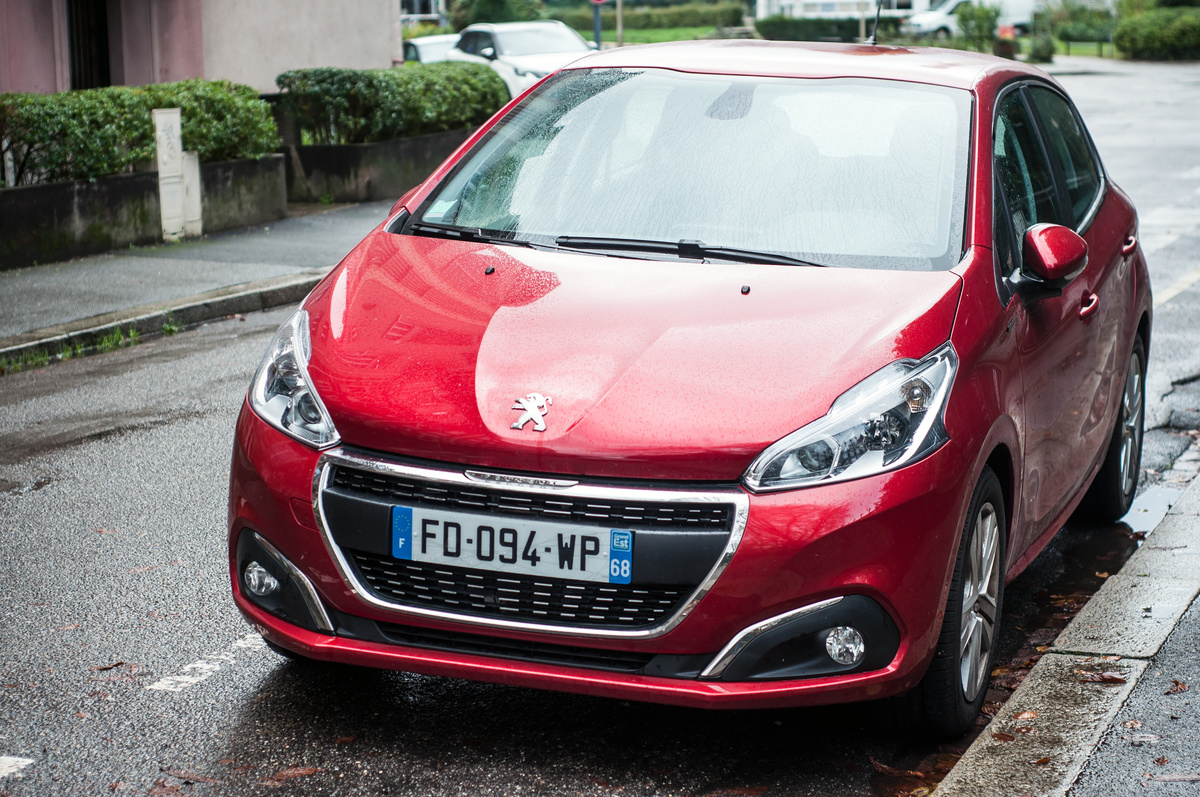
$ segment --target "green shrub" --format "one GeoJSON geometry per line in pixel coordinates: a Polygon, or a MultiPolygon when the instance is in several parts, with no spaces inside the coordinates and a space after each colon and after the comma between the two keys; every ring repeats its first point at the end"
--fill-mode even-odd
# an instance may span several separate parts
{"type": "Polygon", "coordinates": [[[955,11],[957,21],[961,36],[969,42],[972,48],[980,52],[990,51],[992,43],[996,39],[997,25],[1001,12],[1000,7],[985,4],[972,2],[959,5],[955,11]]]}
{"type": "Polygon", "coordinates": [[[543,17],[544,6],[541,0],[454,0],[447,16],[452,28],[456,31],[460,31],[468,25],[476,23],[490,23],[537,20],[543,17]]]}
{"type": "Polygon", "coordinates": [[[1047,35],[1041,35],[1034,38],[1031,44],[1028,60],[1033,63],[1051,63],[1055,52],[1055,44],[1053,38],[1047,35]]]}
{"type": "MultiPolygon", "coordinates": [[[[693,3],[660,8],[648,8],[623,11],[623,25],[625,29],[645,29],[714,26],[736,27],[741,25],[745,10],[744,6],[739,2],[693,3]]],[[[593,11],[590,6],[564,10],[551,11],[550,16],[578,30],[590,32],[593,28],[593,11]]],[[[616,10],[606,7],[601,12],[602,29],[614,30],[616,26],[616,10]]]]}
{"type": "Polygon", "coordinates": [[[1200,9],[1184,8],[1164,8],[1150,11],[1123,19],[1117,26],[1113,35],[1114,44],[1126,57],[1148,60],[1171,60],[1200,58],[1200,9]]]}
{"type": "Polygon", "coordinates": [[[361,71],[337,68],[318,68],[294,70],[279,75],[275,81],[283,92],[282,102],[308,140],[318,144],[345,144],[387,140],[477,125],[483,122],[507,102],[508,92],[502,80],[488,65],[460,62],[439,62],[430,64],[411,63],[398,68],[361,71]]]}
{"type": "Polygon", "coordinates": [[[155,143],[151,109],[179,107],[182,115],[182,142],[185,150],[196,150],[202,162],[258,157],[277,149],[278,135],[268,106],[252,88],[224,81],[187,80],[182,82],[134,87],[119,86],[49,94],[0,94],[0,141],[5,141],[5,153],[12,153],[17,185],[61,180],[90,179],[131,170],[133,164],[154,158],[155,143]]]}
{"type": "MultiPolygon", "coordinates": [[[[780,41],[825,41],[854,42],[859,38],[860,22],[858,18],[794,18],[780,15],[757,20],[755,26],[758,32],[764,39],[780,41]]],[[[886,38],[898,36],[899,19],[883,17],[879,22],[878,38],[881,42],[886,38]]],[[[868,20],[865,27],[869,37],[874,20],[868,20]]]]}
{"type": "Polygon", "coordinates": [[[1106,7],[1098,7],[1079,0],[1061,0],[1049,8],[1049,20],[1053,33],[1063,42],[1083,42],[1108,41],[1114,26],[1113,13],[1106,7]]]}

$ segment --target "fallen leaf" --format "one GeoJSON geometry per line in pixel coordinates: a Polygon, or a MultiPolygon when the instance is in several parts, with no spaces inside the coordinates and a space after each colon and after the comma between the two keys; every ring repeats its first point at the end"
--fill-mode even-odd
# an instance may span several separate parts
{"type": "Polygon", "coordinates": [[[188,770],[182,770],[166,768],[160,768],[161,771],[171,776],[187,781],[209,784],[218,784],[222,781],[194,773],[188,770]]]}
{"type": "Polygon", "coordinates": [[[1050,757],[1044,757],[1039,759],[1029,762],[1035,765],[1042,766],[1047,765],[1050,761],[1050,757]]]}
{"type": "Polygon", "coordinates": [[[57,631],[66,631],[75,630],[81,627],[79,623],[76,623],[68,625],[55,629],[57,631]]]}
{"type": "Polygon", "coordinates": [[[1159,782],[1200,782],[1200,773],[1173,773],[1153,776],[1149,779],[1159,782]]]}
{"type": "Polygon", "coordinates": [[[165,779],[155,779],[153,787],[148,792],[148,797],[159,797],[165,795],[178,794],[182,788],[178,785],[172,784],[167,784],[165,779]]]}
{"type": "Polygon", "coordinates": [[[1040,653],[1044,653],[1046,652],[1051,648],[1047,645],[1039,645],[1034,648],[1040,653]]]}
{"type": "Polygon", "coordinates": [[[1128,720],[1122,723],[1122,727],[1135,730],[1143,727],[1143,722],[1139,720],[1134,719],[1132,720],[1128,720]]]}
{"type": "Polygon", "coordinates": [[[1171,694],[1177,694],[1188,691],[1189,687],[1186,683],[1173,679],[1172,680],[1172,685],[1164,694],[1170,695],[1171,694]]]}
{"type": "Polygon", "coordinates": [[[311,767],[292,767],[280,771],[269,777],[271,780],[282,781],[295,778],[308,776],[324,770],[319,768],[311,767]]]}
{"type": "Polygon", "coordinates": [[[1126,683],[1126,679],[1116,672],[1105,672],[1101,673],[1083,673],[1082,682],[1087,683],[1122,684],[1126,683]]]}
{"type": "Polygon", "coordinates": [[[991,677],[996,677],[1009,674],[1010,670],[1004,667],[999,667],[994,669],[990,673],[991,677]]]}
{"type": "Polygon", "coordinates": [[[357,737],[352,735],[348,736],[338,737],[335,741],[335,745],[341,745],[348,744],[354,741],[357,737]]]}
{"type": "Polygon", "coordinates": [[[992,737],[998,741],[1005,742],[1010,742],[1016,739],[1014,735],[1002,732],[992,733],[992,737]]]}
{"type": "Polygon", "coordinates": [[[117,533],[120,531],[116,529],[109,529],[97,528],[93,530],[100,534],[108,534],[117,533]]]}
{"type": "Polygon", "coordinates": [[[988,701],[983,704],[981,711],[982,714],[988,717],[994,717],[1002,706],[1002,703],[995,701],[988,701]]]}
{"type": "Polygon", "coordinates": [[[1026,720],[1040,717],[1037,711],[1027,710],[1015,714],[1013,718],[1016,720],[1026,720]]]}
{"type": "Polygon", "coordinates": [[[1153,760],[1156,765],[1162,766],[1169,763],[1170,759],[1166,757],[1160,757],[1153,760]]]}
{"type": "Polygon", "coordinates": [[[228,758],[226,759],[221,759],[215,762],[216,764],[226,765],[234,763],[236,759],[228,758]]]}
{"type": "Polygon", "coordinates": [[[1036,729],[1031,727],[1026,726],[1014,727],[1015,733],[1023,735],[1033,735],[1037,733],[1036,729]]]}
{"type": "Polygon", "coordinates": [[[110,670],[125,664],[125,661],[120,661],[106,665],[89,667],[89,671],[98,672],[110,670]]]}
{"type": "Polygon", "coordinates": [[[869,760],[873,768],[880,773],[893,777],[913,777],[923,779],[927,778],[927,773],[916,771],[898,769],[884,764],[878,761],[873,757],[869,755],[869,760]]]}
{"type": "Polygon", "coordinates": [[[1110,573],[1106,572],[1097,571],[1096,573],[1095,571],[1095,576],[1101,578],[1108,578],[1110,573]]]}
{"type": "Polygon", "coordinates": [[[80,719],[86,719],[90,718],[90,715],[82,711],[74,713],[74,716],[80,719]]]}
{"type": "Polygon", "coordinates": [[[111,792],[115,792],[123,790],[128,786],[124,781],[117,781],[110,784],[109,789],[111,792]]]}
{"type": "Polygon", "coordinates": [[[1145,540],[1148,532],[1142,531],[1138,531],[1134,532],[1130,535],[1134,540],[1139,541],[1145,540]]]}

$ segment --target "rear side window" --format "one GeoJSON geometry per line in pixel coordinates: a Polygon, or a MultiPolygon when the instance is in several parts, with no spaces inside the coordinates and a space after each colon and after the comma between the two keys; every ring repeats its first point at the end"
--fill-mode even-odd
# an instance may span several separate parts
{"type": "Polygon", "coordinates": [[[1012,90],[1002,99],[997,113],[993,149],[995,168],[1001,184],[1014,231],[1019,241],[1023,240],[1025,232],[1036,223],[1060,223],[1054,185],[1050,170],[1020,92],[1012,90]]]}
{"type": "Polygon", "coordinates": [[[1051,156],[1061,170],[1068,194],[1067,205],[1072,217],[1072,226],[1077,227],[1083,222],[1100,189],[1099,169],[1093,158],[1091,149],[1075,115],[1066,101],[1056,93],[1047,88],[1030,88],[1029,95],[1042,121],[1042,127],[1051,156]]]}

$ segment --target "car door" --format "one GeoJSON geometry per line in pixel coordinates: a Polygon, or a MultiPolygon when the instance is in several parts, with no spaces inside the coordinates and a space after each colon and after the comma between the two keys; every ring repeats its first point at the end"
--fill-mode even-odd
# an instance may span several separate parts
{"type": "MultiPolygon", "coordinates": [[[[1104,441],[1090,417],[1101,386],[1095,377],[1097,352],[1090,315],[1096,311],[1092,288],[1100,269],[1089,266],[1058,295],[1025,303],[1018,309],[1016,327],[1024,387],[1024,481],[1020,495],[1024,536],[1014,543],[1024,546],[1040,535],[1056,517],[1083,482],[1104,441]]],[[[1009,237],[1002,248],[1008,251],[1009,281],[1023,266],[1023,242],[1026,231],[1036,223],[1054,223],[1076,228],[1063,203],[1058,180],[1024,87],[1017,84],[1002,94],[997,104],[993,136],[993,159],[996,181],[994,200],[999,221],[995,235],[1009,237]]]]}

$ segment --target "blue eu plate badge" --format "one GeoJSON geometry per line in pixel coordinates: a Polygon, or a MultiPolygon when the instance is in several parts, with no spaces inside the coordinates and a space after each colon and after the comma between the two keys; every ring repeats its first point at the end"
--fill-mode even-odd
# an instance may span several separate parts
{"type": "Polygon", "coordinates": [[[611,530],[609,566],[609,583],[620,584],[630,584],[632,568],[632,532],[623,530],[611,530]]]}
{"type": "Polygon", "coordinates": [[[392,508],[392,554],[394,558],[408,560],[412,560],[412,536],[413,514],[411,508],[396,506],[392,508]]]}

